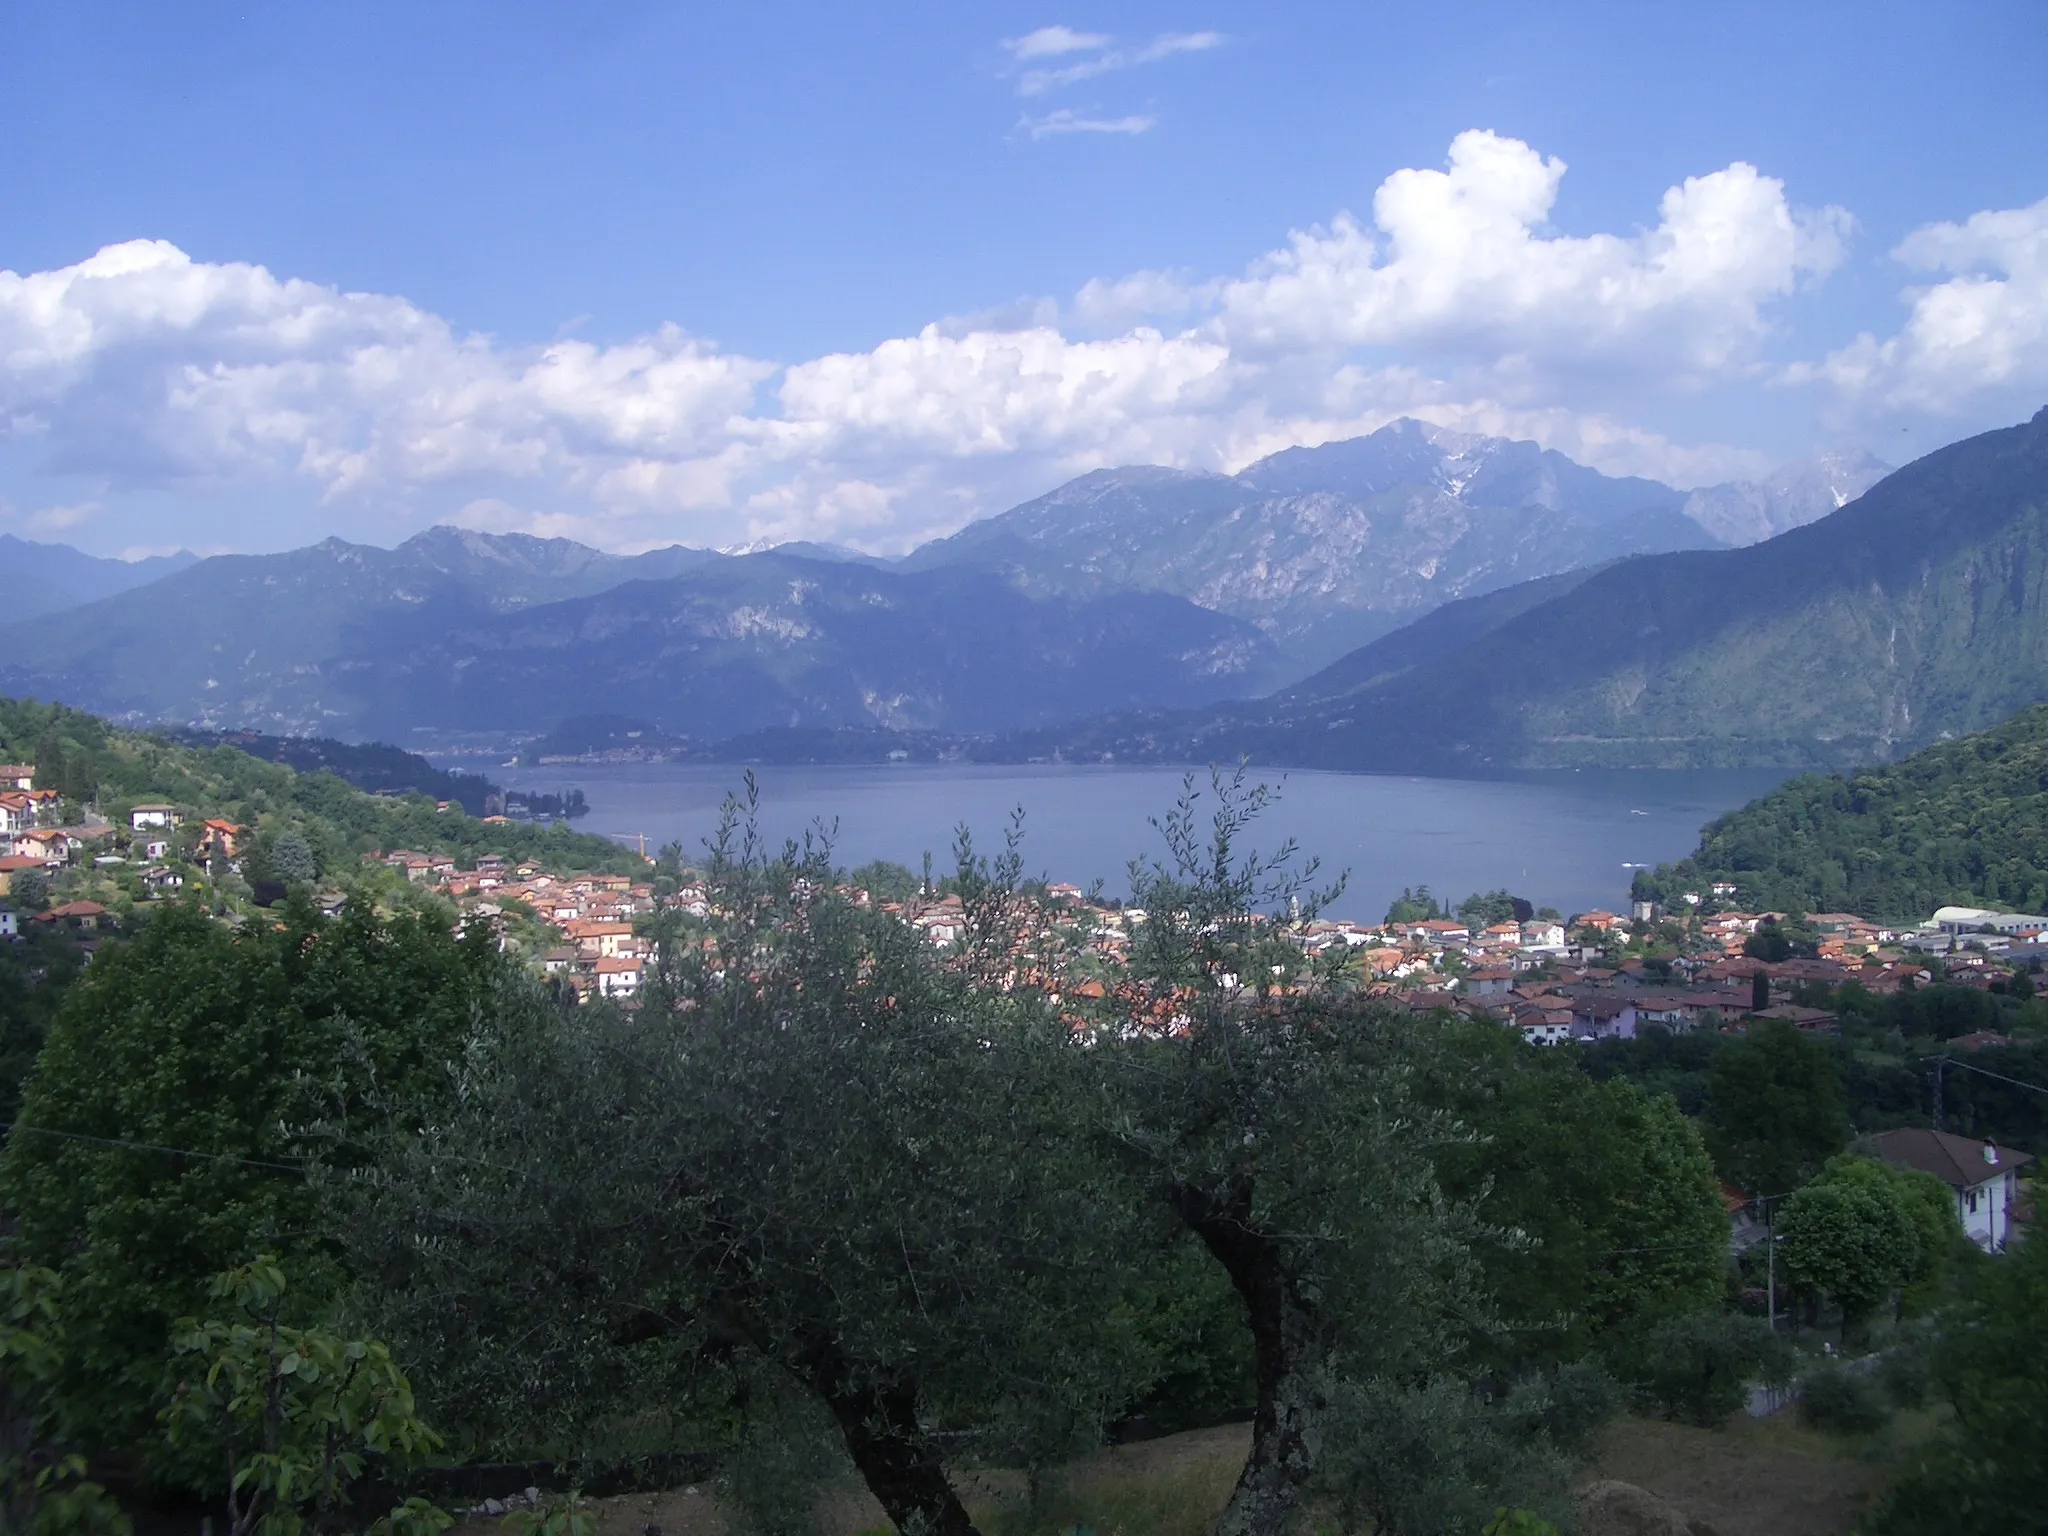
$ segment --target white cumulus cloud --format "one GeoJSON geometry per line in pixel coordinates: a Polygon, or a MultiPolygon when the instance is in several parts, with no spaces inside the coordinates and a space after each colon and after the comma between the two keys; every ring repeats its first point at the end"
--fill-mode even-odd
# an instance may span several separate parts
{"type": "Polygon", "coordinates": [[[719,352],[672,327],[606,349],[570,339],[539,348],[505,348],[391,296],[345,292],[239,263],[199,263],[162,240],[114,245],[71,267],[23,276],[0,270],[0,435],[40,445],[53,468],[100,474],[119,484],[204,480],[282,464],[314,476],[329,490],[485,475],[581,474],[608,459],[719,453],[772,366],[719,352]]]}
{"type": "Polygon", "coordinates": [[[1987,425],[2034,410],[2048,391],[2048,198],[2025,208],[1979,212],[1961,223],[1938,222],[1913,231],[1891,254],[1909,269],[1948,275],[1945,281],[1909,288],[1904,295],[1910,311],[1901,330],[1883,341],[1867,332],[1818,363],[1788,369],[1788,382],[1826,384],[1837,394],[1842,415],[1890,418],[1905,414],[1968,419],[1987,425]]]}
{"type": "Polygon", "coordinates": [[[1672,187],[1662,196],[1657,226],[1639,234],[1571,236],[1543,232],[1567,167],[1517,140],[1475,129],[1454,139],[1447,169],[1406,169],[1387,177],[1375,195],[1373,230],[1341,217],[1325,229],[1297,232],[1290,243],[1214,294],[1215,326],[1238,349],[1393,346],[1494,363],[1526,363],[1542,377],[1570,367],[1711,377],[1748,361],[1767,330],[1764,306],[1839,265],[1852,221],[1841,208],[1799,211],[1787,201],[1782,183],[1741,162],[1672,187]]]}
{"type": "MultiPolygon", "coordinates": [[[[1407,413],[1454,428],[1529,436],[1604,469],[1691,484],[1767,468],[1739,447],[1675,441],[1630,419],[1649,396],[1758,377],[1775,308],[1842,260],[1851,220],[1840,209],[1800,210],[1776,180],[1741,162],[1671,186],[1641,229],[1566,235],[1549,224],[1566,167],[1516,139],[1476,130],[1457,136],[1444,167],[1397,170],[1378,186],[1369,223],[1343,216],[1292,237],[1233,276],[1148,271],[1087,283],[1067,306],[1030,299],[850,351],[784,363],[734,354],[672,325],[604,346],[570,337],[531,346],[467,332],[397,296],[347,291],[241,263],[202,263],[160,240],[114,245],[68,268],[0,276],[0,441],[52,483],[51,505],[117,504],[136,488],[302,482],[335,507],[431,502],[468,524],[567,533],[612,547],[808,536],[897,549],[1098,466],[1147,461],[1228,472],[1276,448],[1358,434],[1407,413]]],[[[1945,379],[1997,389],[2041,366],[2043,207],[1921,231],[1900,254],[1951,278],[1922,293],[1902,337],[1825,364],[1842,391],[1934,389],[1945,379]]],[[[1011,43],[1017,57],[1058,58],[1112,49],[1097,35],[1044,28],[1011,43]]],[[[1150,48],[1195,50],[1209,34],[1168,34],[1150,48]]]]}

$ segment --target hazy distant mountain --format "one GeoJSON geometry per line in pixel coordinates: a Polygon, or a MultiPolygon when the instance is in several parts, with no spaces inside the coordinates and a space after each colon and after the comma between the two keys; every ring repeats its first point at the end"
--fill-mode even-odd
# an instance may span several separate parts
{"type": "Polygon", "coordinates": [[[485,534],[437,526],[390,550],[335,540],[271,556],[212,556],[142,587],[0,629],[0,671],[16,694],[35,694],[130,718],[328,734],[352,729],[351,711],[318,686],[322,667],[343,655],[432,635],[456,620],[590,593],[639,576],[664,577],[720,557],[679,547],[630,558],[606,555],[566,540],[485,534]]]}
{"type": "Polygon", "coordinates": [[[1099,471],[916,550],[900,563],[905,570],[992,571],[1031,595],[1095,596],[1120,590],[1164,590],[1259,625],[1305,672],[1443,602],[1631,553],[1713,547],[1716,541],[1683,513],[1684,495],[1652,481],[1608,477],[1530,443],[1458,433],[1403,419],[1364,438],[1280,452],[1230,477],[1148,467],[1099,471]]]}
{"type": "Polygon", "coordinates": [[[1595,572],[1495,593],[1439,612],[1267,700],[1189,713],[1105,719],[1007,744],[1010,753],[1224,761],[1243,753],[1274,764],[1436,772],[1517,766],[1839,765],[1883,761],[1947,735],[1980,730],[2048,697],[2048,409],[2027,424],[1956,443],[1891,474],[1837,512],[1748,548],[1635,557],[1595,572]]]}
{"type": "Polygon", "coordinates": [[[131,561],[90,556],[68,545],[39,543],[0,533],[0,593],[5,593],[5,609],[10,619],[19,620],[54,613],[153,582],[197,562],[199,557],[186,551],[131,561]]]}
{"type": "Polygon", "coordinates": [[[725,559],[665,582],[633,582],[597,595],[454,625],[432,640],[344,658],[328,675],[359,698],[366,726],[390,734],[418,724],[465,730],[516,730],[595,710],[647,720],[665,731],[713,739],[768,727],[884,726],[897,729],[987,732],[1058,721],[1095,710],[1207,702],[1269,688],[1276,675],[1273,648],[1255,628],[1163,593],[1098,599],[1030,598],[992,576],[963,573],[902,574],[853,562],[797,560],[778,552],[725,559]]]}
{"type": "Polygon", "coordinates": [[[1686,497],[1683,511],[1724,544],[1739,546],[1759,542],[1831,514],[1860,495],[1892,471],[1890,466],[1861,450],[1841,450],[1823,454],[1818,460],[1787,464],[1761,482],[1736,482],[1696,490],[1686,497]]]}
{"type": "Polygon", "coordinates": [[[216,557],[149,587],[0,632],[0,693],[54,698],[121,717],[323,735],[398,737],[415,727],[541,731],[568,715],[607,712],[642,716],[668,731],[711,737],[764,727],[870,725],[972,731],[1021,728],[1096,711],[1154,704],[1181,706],[1265,691],[1279,679],[1272,647],[1255,628],[1161,593],[1110,600],[1031,599],[992,577],[961,573],[908,576],[866,563],[672,549],[623,560],[566,542],[432,529],[392,551],[334,541],[280,555],[216,557]]]}

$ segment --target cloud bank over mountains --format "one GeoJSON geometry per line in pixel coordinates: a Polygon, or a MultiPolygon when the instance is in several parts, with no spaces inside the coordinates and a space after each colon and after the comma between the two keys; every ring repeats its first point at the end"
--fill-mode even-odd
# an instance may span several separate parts
{"type": "MultiPolygon", "coordinates": [[[[1443,169],[1400,169],[1380,184],[1368,223],[1347,215],[1301,231],[1233,277],[1150,271],[1091,281],[1069,300],[1001,318],[936,322],[868,349],[789,361],[740,356],[674,325],[607,345],[570,338],[537,345],[472,333],[395,295],[351,292],[235,262],[199,262],[164,240],[131,240],[54,271],[0,274],[0,440],[67,504],[106,503],[135,492],[298,482],[316,490],[334,527],[354,503],[462,505],[474,524],[572,534],[613,548],[806,536],[896,550],[1092,467],[1144,461],[1227,471],[1283,447],[1359,434],[1400,415],[1536,440],[1602,469],[1689,484],[1760,474],[1770,465],[1743,445],[1673,441],[1642,425],[1641,404],[1731,387],[1814,392],[1844,435],[1910,416],[1970,430],[2030,414],[2048,393],[2048,202],[1916,229],[1891,253],[1913,276],[1899,329],[1790,366],[1769,358],[1774,315],[1846,260],[1855,224],[1845,209],[1798,207],[1781,182],[1740,161],[1669,188],[1646,226],[1630,233],[1563,234],[1549,224],[1567,167],[1519,140],[1476,129],[1455,138],[1443,169]]],[[[1148,62],[1143,47],[1118,55],[1108,39],[1050,29],[1010,45],[1018,64],[1044,71],[1148,62]]],[[[1150,46],[1194,49],[1196,33],[1150,46]]]]}

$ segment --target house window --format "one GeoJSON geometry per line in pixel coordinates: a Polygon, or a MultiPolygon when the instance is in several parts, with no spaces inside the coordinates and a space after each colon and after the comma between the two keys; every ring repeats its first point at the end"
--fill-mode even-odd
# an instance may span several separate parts
{"type": "Polygon", "coordinates": [[[1968,1192],[1968,1208],[1971,1213],[1975,1214],[1978,1204],[1978,1194],[1977,1190],[1973,1188],[1968,1192]]]}

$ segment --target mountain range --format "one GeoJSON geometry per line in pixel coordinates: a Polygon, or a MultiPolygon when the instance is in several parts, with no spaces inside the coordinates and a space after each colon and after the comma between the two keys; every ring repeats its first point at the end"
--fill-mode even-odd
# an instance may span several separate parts
{"type": "Polygon", "coordinates": [[[1252,626],[1161,593],[1084,600],[1031,598],[989,575],[900,572],[860,562],[670,549],[622,560],[563,541],[435,528],[390,551],[333,540],[282,555],[209,559],[145,588],[0,632],[0,693],[62,699],[122,718],[324,735],[405,737],[417,729],[521,733],[594,709],[650,718],[669,731],[711,739],[772,726],[882,725],[960,731],[1010,729],[1147,703],[1196,704],[1270,688],[1277,663],[1271,644],[1252,626]]]}
{"type": "MultiPolygon", "coordinates": [[[[909,570],[989,570],[1032,595],[1092,596],[1128,589],[1167,591],[1258,625],[1304,673],[1444,602],[1623,555],[1718,546],[1720,540],[1685,512],[1687,496],[1653,481],[1608,477],[1528,442],[1474,436],[1403,420],[1363,438],[1277,453],[1230,477],[1150,467],[1098,471],[915,551],[901,562],[909,570]]],[[[1795,515],[1764,492],[1774,516],[1795,515]]]]}
{"type": "Polygon", "coordinates": [[[751,732],[867,729],[999,735],[1054,730],[1083,717],[1206,710],[1317,673],[1276,696],[1268,717],[1417,646],[1444,648],[1459,625],[1493,624],[1636,556],[1722,550],[1728,540],[1826,513],[1883,469],[1873,459],[1838,456],[1760,482],[1686,494],[1649,480],[1608,477],[1531,443],[1472,436],[1404,420],[1360,439],[1280,452],[1229,477],[1145,467],[1095,472],[892,562],[820,544],[727,554],[677,546],[627,558],[569,542],[434,527],[391,551],[332,539],[304,550],[193,561],[152,581],[0,628],[0,691],[56,698],[128,719],[350,737],[429,730],[538,733],[569,715],[612,712],[706,742],[751,732]]]}
{"type": "Polygon", "coordinates": [[[1931,742],[1985,728],[2048,696],[2048,409],[2029,422],[1947,446],[1896,472],[1828,516],[1747,548],[1642,556],[1453,603],[1263,700],[1174,715],[1160,712],[1096,720],[1003,743],[996,753],[1214,762],[1245,754],[1265,763],[1438,773],[1532,767],[1769,765],[1823,767],[1886,761],[1931,742]]]}
{"type": "Polygon", "coordinates": [[[7,613],[15,622],[61,611],[139,587],[197,563],[200,557],[187,551],[129,561],[90,556],[68,545],[39,543],[0,533],[0,591],[7,592],[7,613]]]}

